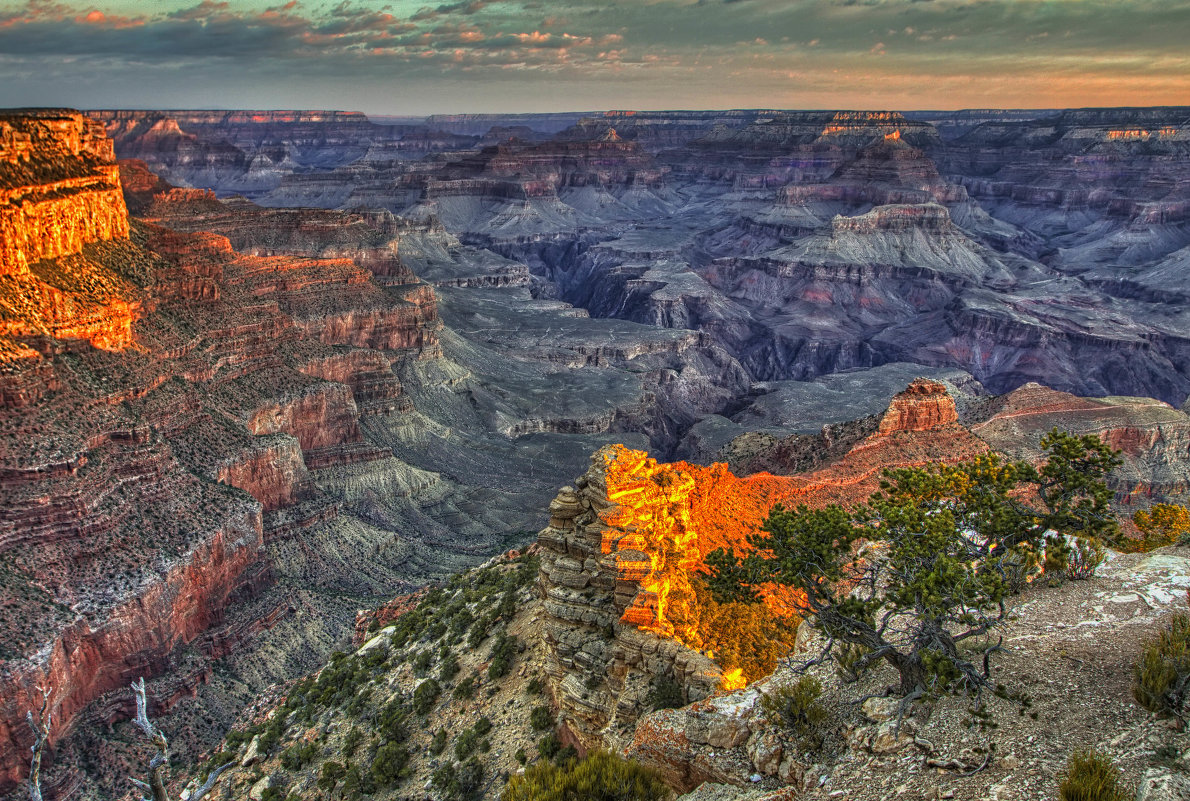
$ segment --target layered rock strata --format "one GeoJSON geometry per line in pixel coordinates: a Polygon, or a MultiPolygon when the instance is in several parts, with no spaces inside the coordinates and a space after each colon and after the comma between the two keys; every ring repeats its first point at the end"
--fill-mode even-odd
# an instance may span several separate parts
{"type": "MultiPolygon", "coordinates": [[[[0,339],[26,335],[47,335],[61,339],[84,339],[101,348],[122,349],[132,342],[131,323],[140,315],[144,292],[136,276],[124,268],[123,260],[128,257],[129,223],[110,142],[95,122],[74,111],[31,110],[0,114],[0,339]]],[[[0,348],[0,361],[29,355],[8,340],[0,348]]]]}

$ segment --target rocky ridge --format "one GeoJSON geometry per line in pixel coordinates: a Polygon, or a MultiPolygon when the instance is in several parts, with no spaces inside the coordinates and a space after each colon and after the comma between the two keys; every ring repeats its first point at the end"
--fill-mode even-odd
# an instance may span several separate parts
{"type": "MultiPolygon", "coordinates": [[[[435,675],[442,694],[417,714],[407,736],[410,782],[438,798],[444,791],[433,776],[474,756],[484,769],[480,797],[497,798],[505,778],[533,757],[532,741],[556,725],[554,745],[539,752],[545,760],[562,744],[615,750],[658,770],[683,799],[886,798],[1015,798],[1052,796],[1066,755],[1076,747],[1095,746],[1119,762],[1130,785],[1175,782],[1158,754],[1186,751],[1180,735],[1139,709],[1130,698],[1129,680],[1140,642],[1190,588],[1190,562],[1178,547],[1150,554],[1112,555],[1097,578],[1053,588],[1038,584],[1012,599],[1004,653],[996,662],[996,680],[1029,693],[1037,715],[1025,716],[1009,700],[991,700],[997,728],[973,724],[966,699],[942,699],[915,707],[902,723],[894,719],[895,699],[852,700],[879,693],[889,678],[877,669],[857,685],[845,685],[830,669],[816,668],[829,710],[821,747],[810,747],[769,717],[762,698],[795,679],[788,666],[740,689],[698,644],[691,621],[697,614],[688,583],[708,549],[739,544],[775,501],[816,504],[859,501],[875,488],[879,468],[966,457],[988,447],[960,423],[964,417],[1000,422],[1053,414],[1078,399],[1033,387],[959,409],[942,383],[921,379],[895,398],[872,432],[842,457],[814,471],[791,476],[734,476],[722,465],[663,464],[618,445],[594,453],[589,470],[557,494],[535,550],[540,566],[533,599],[521,592],[512,616],[495,615],[495,642],[512,632],[519,644],[506,679],[482,678],[498,653],[496,644],[464,649],[456,667],[442,670],[454,656],[449,635],[460,598],[475,597],[477,611],[496,607],[483,593],[501,592],[497,576],[523,572],[526,556],[513,553],[418,599],[400,598],[371,625],[371,637],[357,652],[323,669],[326,676],[343,675],[344,665],[377,665],[363,674],[366,698],[376,699],[375,709],[410,702],[435,675]],[[660,676],[677,680],[683,694],[677,709],[653,709],[648,690],[660,676]],[[557,715],[532,725],[529,708],[543,687],[557,715]],[[473,750],[472,722],[494,723],[489,747],[473,750]],[[455,675],[478,682],[475,695],[455,693],[455,675]]],[[[367,753],[346,744],[349,730],[366,725],[370,712],[322,706],[310,717],[299,700],[256,711],[255,725],[234,739],[226,755],[240,761],[221,781],[240,792],[258,793],[266,786],[308,791],[329,761],[367,771],[367,753]],[[281,745],[313,742],[311,760],[295,769],[259,745],[270,720],[281,726],[281,745]]],[[[814,653],[816,635],[804,626],[797,653],[814,653]]],[[[399,797],[400,783],[374,789],[378,798],[399,797]]],[[[1130,405],[1143,426],[1146,406],[1130,405]]]]}

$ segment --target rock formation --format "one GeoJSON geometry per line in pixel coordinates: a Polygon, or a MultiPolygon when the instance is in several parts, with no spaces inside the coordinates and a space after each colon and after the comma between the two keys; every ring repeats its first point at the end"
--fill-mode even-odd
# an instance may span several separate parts
{"type": "Polygon", "coordinates": [[[76,112],[45,110],[0,115],[0,294],[0,340],[0,358],[28,356],[6,338],[41,333],[62,339],[84,339],[101,348],[120,349],[131,343],[131,323],[139,316],[143,288],[120,267],[127,254],[129,223],[109,142],[95,122],[76,112]]]}

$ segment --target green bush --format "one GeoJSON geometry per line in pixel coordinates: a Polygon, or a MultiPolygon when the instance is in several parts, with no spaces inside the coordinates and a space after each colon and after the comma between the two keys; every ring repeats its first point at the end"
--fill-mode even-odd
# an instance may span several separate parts
{"type": "Polygon", "coordinates": [[[586,801],[667,801],[674,796],[654,770],[606,752],[598,751],[580,761],[576,760],[560,766],[545,762],[529,767],[522,776],[512,777],[500,795],[501,801],[571,801],[575,799],[586,801]]]}
{"type": "Polygon", "coordinates": [[[1165,716],[1174,716],[1184,719],[1190,687],[1190,615],[1178,614],[1173,617],[1168,626],[1144,646],[1140,659],[1134,669],[1133,694],[1138,703],[1149,711],[1165,716]]]}
{"type": "Polygon", "coordinates": [[[1084,580],[1093,577],[1096,571],[1106,558],[1105,550],[1099,540],[1095,538],[1077,538],[1074,546],[1067,555],[1066,574],[1067,578],[1074,580],[1084,580]]]}
{"type": "Polygon", "coordinates": [[[409,731],[405,721],[409,712],[400,699],[395,698],[381,709],[374,722],[374,727],[377,733],[385,740],[396,742],[402,742],[407,739],[409,731]]]}
{"type": "Polygon", "coordinates": [[[481,736],[488,734],[492,730],[493,726],[492,722],[488,717],[483,716],[472,727],[477,734],[481,736]]]}
{"type": "Polygon", "coordinates": [[[314,742],[297,743],[281,753],[281,760],[282,766],[289,770],[300,770],[313,760],[318,750],[314,742]]]}
{"type": "Polygon", "coordinates": [[[433,785],[446,801],[464,801],[477,797],[482,788],[483,772],[483,767],[476,758],[471,758],[457,767],[451,764],[445,765],[436,770],[431,779],[433,785]]]}
{"type": "Polygon", "coordinates": [[[320,789],[329,791],[333,789],[337,783],[346,773],[345,767],[340,763],[333,761],[327,761],[322,766],[319,778],[317,784],[320,789]]]}
{"type": "Polygon", "coordinates": [[[1073,752],[1068,761],[1066,770],[1059,789],[1061,801],[1130,801],[1132,794],[1126,793],[1120,784],[1120,773],[1106,756],[1089,750],[1073,752]]]}
{"type": "Polygon", "coordinates": [[[542,706],[534,707],[530,714],[530,722],[533,728],[537,730],[545,730],[553,727],[555,722],[555,718],[548,706],[542,706]]]}
{"type": "Polygon", "coordinates": [[[416,656],[412,661],[412,665],[416,675],[421,676],[425,675],[431,665],[433,656],[431,651],[428,649],[423,651],[418,652],[416,656]]]}
{"type": "Polygon", "coordinates": [[[454,747],[454,753],[457,760],[461,761],[472,755],[478,746],[479,737],[473,729],[466,729],[457,737],[454,747]]]}
{"type": "Polygon", "coordinates": [[[469,676],[461,680],[455,687],[451,697],[457,700],[471,699],[474,696],[476,688],[476,681],[474,676],[469,676]]]}
{"type": "Polygon", "coordinates": [[[444,658],[440,664],[439,673],[439,679],[443,682],[451,682],[460,670],[459,662],[455,656],[451,655],[444,658]]]}
{"type": "Polygon", "coordinates": [[[415,689],[413,697],[413,709],[416,714],[421,715],[426,715],[434,706],[440,693],[440,686],[435,679],[430,678],[424,681],[415,689]]]}
{"type": "Polygon", "coordinates": [[[357,727],[353,726],[344,739],[343,751],[345,756],[352,756],[363,738],[363,732],[357,727]]]}
{"type": "Polygon", "coordinates": [[[552,732],[542,737],[538,742],[536,747],[539,754],[543,759],[550,760],[554,758],[561,749],[561,743],[552,732]]]}
{"type": "Polygon", "coordinates": [[[828,716],[828,712],[819,700],[822,692],[822,684],[813,676],[801,676],[795,683],[782,686],[762,696],[762,707],[768,714],[782,723],[794,732],[804,748],[813,749],[821,745],[822,739],[820,728],[828,716]]]}
{"type": "Polygon", "coordinates": [[[371,773],[376,782],[384,786],[395,784],[410,773],[408,766],[410,755],[405,747],[396,743],[390,742],[381,746],[377,751],[371,767],[371,773]]]}
{"type": "Polygon", "coordinates": [[[441,754],[445,748],[448,738],[448,731],[444,728],[440,728],[435,732],[430,745],[430,752],[435,755],[441,754]]]}
{"type": "Polygon", "coordinates": [[[526,684],[526,692],[531,695],[539,695],[543,693],[545,688],[544,681],[539,677],[535,676],[526,684]]]}
{"type": "Polygon", "coordinates": [[[510,672],[512,660],[519,644],[517,638],[501,631],[492,649],[488,675],[490,679],[502,678],[510,672]]]}

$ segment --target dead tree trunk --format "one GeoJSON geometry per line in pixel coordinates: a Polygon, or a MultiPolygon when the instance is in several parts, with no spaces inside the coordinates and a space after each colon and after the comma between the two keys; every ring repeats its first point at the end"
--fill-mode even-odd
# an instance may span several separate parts
{"type": "Polygon", "coordinates": [[[33,732],[35,739],[31,749],[32,753],[29,780],[29,789],[30,801],[43,801],[40,785],[40,774],[42,754],[49,738],[52,715],[49,710],[49,703],[50,689],[46,687],[37,687],[44,699],[36,723],[31,710],[27,711],[26,719],[33,732]]]}

